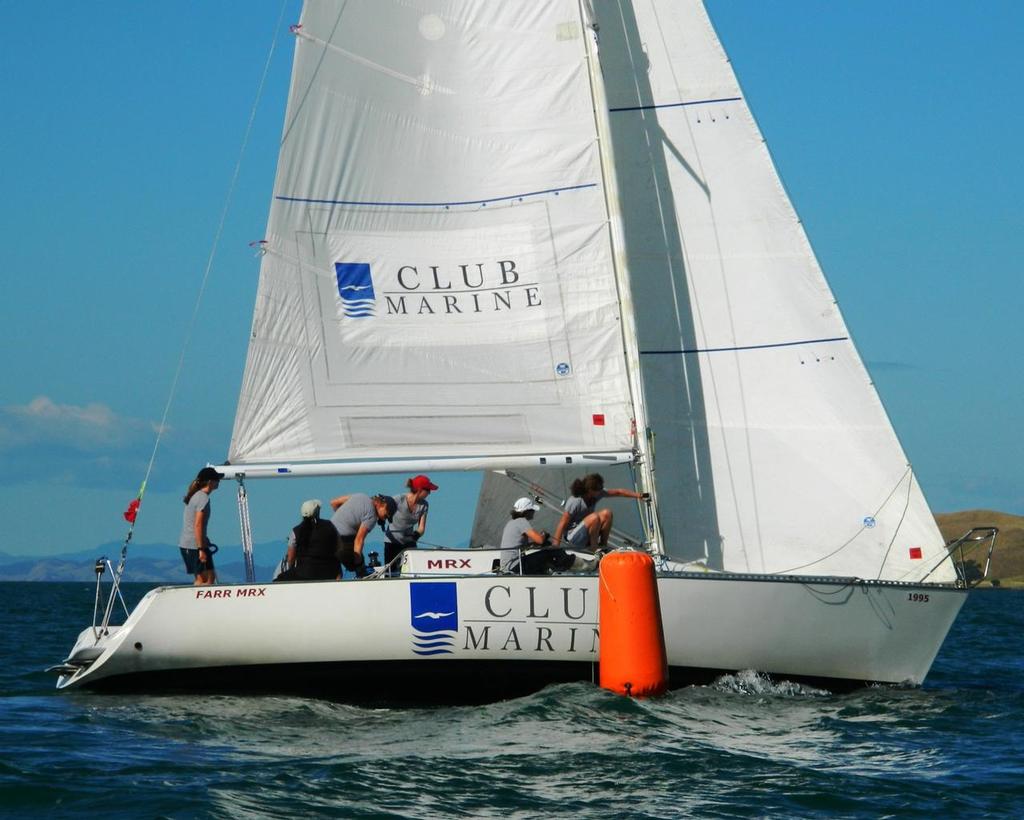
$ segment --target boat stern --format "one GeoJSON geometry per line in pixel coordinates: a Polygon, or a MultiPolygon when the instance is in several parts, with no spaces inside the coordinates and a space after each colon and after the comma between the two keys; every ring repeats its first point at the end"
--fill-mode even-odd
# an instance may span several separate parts
{"type": "Polygon", "coordinates": [[[80,683],[97,661],[116,646],[120,644],[120,633],[124,626],[110,626],[102,630],[96,627],[88,627],[80,633],[72,649],[63,662],[47,669],[47,671],[58,675],[56,689],[70,688],[80,683]]]}

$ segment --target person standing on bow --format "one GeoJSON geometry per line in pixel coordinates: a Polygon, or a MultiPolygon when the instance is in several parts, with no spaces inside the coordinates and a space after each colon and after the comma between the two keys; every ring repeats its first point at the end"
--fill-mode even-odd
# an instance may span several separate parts
{"type": "Polygon", "coordinates": [[[331,500],[330,505],[335,512],[330,520],[337,532],[337,559],[345,569],[355,573],[357,578],[363,578],[367,573],[363,551],[367,535],[379,524],[383,527],[386,522],[390,522],[397,508],[397,503],[393,497],[379,494],[372,497],[362,493],[349,494],[331,500]]]}
{"type": "Polygon", "coordinates": [[[608,497],[623,497],[647,500],[651,497],[647,494],[625,489],[605,489],[603,477],[595,473],[573,481],[570,488],[572,496],[565,502],[563,514],[556,528],[552,542],[554,546],[559,546],[564,536],[569,546],[582,547],[607,547],[613,519],[612,511],[607,509],[595,510],[596,504],[602,499],[608,497]]]}
{"type": "Polygon", "coordinates": [[[425,531],[429,506],[427,499],[432,491],[436,491],[439,487],[424,475],[417,475],[406,482],[408,492],[394,497],[396,504],[396,512],[387,531],[387,540],[384,545],[385,565],[389,567],[393,559],[402,551],[417,548],[418,541],[423,535],[425,531]]]}
{"type": "Polygon", "coordinates": [[[186,572],[194,576],[194,585],[207,585],[216,583],[216,574],[212,556],[217,548],[210,541],[207,534],[211,513],[210,494],[218,488],[219,482],[225,476],[211,467],[204,467],[198,473],[196,477],[191,483],[183,499],[185,506],[182,531],[179,540],[180,551],[185,565],[186,572]]]}

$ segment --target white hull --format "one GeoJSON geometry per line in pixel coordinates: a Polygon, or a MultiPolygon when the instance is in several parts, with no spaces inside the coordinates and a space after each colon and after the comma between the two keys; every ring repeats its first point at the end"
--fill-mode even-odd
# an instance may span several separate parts
{"type": "MultiPolygon", "coordinates": [[[[411,700],[482,700],[530,691],[551,682],[595,679],[599,656],[597,576],[569,574],[548,576],[488,575],[204,587],[162,587],[149,592],[124,624],[97,643],[91,628],[83,631],[67,662],[87,662],[78,672],[61,676],[57,687],[207,690],[217,685],[231,690],[308,691],[352,700],[403,693],[411,700]]],[[[967,593],[952,587],[822,579],[680,573],[659,575],[659,588],[672,686],[726,672],[751,668],[780,677],[816,680],[839,687],[870,682],[921,684],[967,593]]]]}

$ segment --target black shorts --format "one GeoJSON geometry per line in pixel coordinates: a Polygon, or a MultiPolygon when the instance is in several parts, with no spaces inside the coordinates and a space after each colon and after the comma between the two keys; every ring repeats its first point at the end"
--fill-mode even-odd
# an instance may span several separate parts
{"type": "Polygon", "coordinates": [[[297,566],[278,575],[275,581],[300,581],[323,580],[335,580],[339,574],[339,568],[336,561],[322,561],[306,560],[301,560],[297,566]]]}
{"type": "Polygon", "coordinates": [[[338,536],[338,544],[337,559],[345,569],[355,573],[357,577],[364,577],[367,573],[365,564],[365,560],[361,554],[357,554],[354,549],[355,540],[355,536],[338,536]]]}
{"type": "Polygon", "coordinates": [[[212,570],[214,569],[213,556],[211,550],[206,550],[207,558],[205,562],[199,560],[199,550],[195,549],[179,548],[185,565],[186,574],[197,575],[201,572],[212,570]]]}
{"type": "Polygon", "coordinates": [[[384,544],[384,562],[387,567],[403,551],[417,549],[417,541],[412,539],[407,543],[403,543],[389,533],[389,537],[384,544]]]}

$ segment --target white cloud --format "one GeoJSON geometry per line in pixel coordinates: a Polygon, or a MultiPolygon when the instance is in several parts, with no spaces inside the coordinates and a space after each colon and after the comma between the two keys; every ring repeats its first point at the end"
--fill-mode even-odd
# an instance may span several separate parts
{"type": "MultiPolygon", "coordinates": [[[[5,467],[0,472],[0,485],[9,486],[33,481],[60,486],[136,488],[145,475],[160,424],[119,414],[103,403],[92,403],[84,405],[62,404],[47,396],[38,396],[26,404],[0,406],[0,459],[5,467]]],[[[157,466],[151,478],[158,484],[170,483],[175,487],[209,460],[215,460],[222,454],[228,433],[204,419],[201,429],[180,431],[165,425],[157,466]]]]}
{"type": "Polygon", "coordinates": [[[9,405],[0,407],[0,451],[8,451],[24,447],[55,446],[70,448],[79,452],[105,452],[139,445],[141,434],[148,434],[152,426],[139,420],[119,416],[105,404],[93,403],[83,406],[60,404],[45,396],[38,396],[26,405],[9,405]]]}

